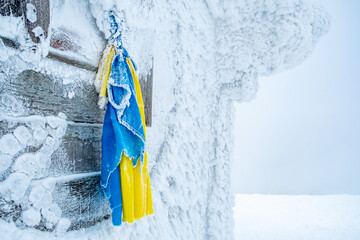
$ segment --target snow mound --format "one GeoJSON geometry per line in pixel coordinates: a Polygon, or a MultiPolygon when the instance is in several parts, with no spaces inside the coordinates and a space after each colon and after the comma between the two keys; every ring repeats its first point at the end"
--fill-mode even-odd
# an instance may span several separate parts
{"type": "Polygon", "coordinates": [[[317,196],[295,195],[242,195],[238,194],[236,197],[236,203],[234,209],[235,230],[234,235],[234,239],[261,240],[268,240],[272,239],[283,240],[291,239],[306,240],[310,240],[314,239],[319,240],[341,240],[345,239],[350,240],[355,240],[360,239],[360,196],[350,195],[329,195],[317,196]]]}

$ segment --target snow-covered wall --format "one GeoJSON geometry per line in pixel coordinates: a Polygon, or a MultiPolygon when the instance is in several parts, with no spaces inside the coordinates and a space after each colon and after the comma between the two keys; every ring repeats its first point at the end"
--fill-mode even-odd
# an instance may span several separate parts
{"type": "MultiPolygon", "coordinates": [[[[232,149],[232,141],[233,101],[249,101],[256,96],[258,76],[270,74],[298,65],[308,57],[319,39],[328,29],[328,18],[322,9],[308,1],[293,0],[233,1],[140,1],[119,1],[114,7],[125,15],[123,41],[133,59],[139,66],[139,72],[146,73],[149,69],[149,62],[154,58],[153,117],[153,125],[147,131],[149,162],[154,208],[154,215],[133,224],[125,224],[118,228],[112,227],[109,220],[103,221],[90,228],[62,233],[68,223],[66,218],[61,221],[61,213],[56,215],[55,227],[58,237],[80,239],[96,239],[109,237],[116,239],[232,239],[232,206],[234,197],[230,191],[230,153],[232,149]]],[[[28,194],[26,186],[18,195],[9,186],[24,186],[23,178],[28,185],[36,184],[23,169],[21,164],[15,165],[12,157],[1,157],[1,161],[7,161],[9,167],[2,169],[8,174],[1,184],[0,192],[2,197],[17,200],[24,209],[29,209],[19,219],[31,226],[39,217],[39,207],[34,207],[22,198],[28,194]]],[[[22,70],[27,68],[40,70],[57,77],[67,79],[66,83],[89,86],[93,73],[67,66],[61,70],[49,68],[53,62],[45,58],[40,63],[30,64],[15,52],[11,58],[3,57],[3,65],[16,62],[22,66],[22,70]]],[[[22,229],[25,224],[0,221],[0,230],[7,236],[48,237],[55,236],[54,232],[48,233],[29,228],[22,229]]],[[[96,20],[97,27],[107,35],[104,21],[107,9],[114,8],[112,1],[101,2],[89,0],[90,11],[96,20]]],[[[24,135],[26,130],[22,128],[1,137],[0,141],[5,142],[9,145],[20,144],[15,135],[21,131],[24,135]]],[[[69,122],[61,115],[50,117],[60,126],[66,127],[69,122]]],[[[45,137],[51,134],[51,124],[45,117],[44,125],[50,126],[42,139],[51,145],[52,140],[45,137]]],[[[21,150],[12,148],[6,149],[1,148],[2,153],[11,156],[21,150]]],[[[26,106],[17,106],[25,110],[19,115],[13,116],[17,122],[23,121],[22,115],[27,115],[26,106]]],[[[29,145],[37,130],[29,126],[29,145]]],[[[6,74],[2,74],[0,79],[2,84],[6,84],[6,74]]],[[[78,92],[74,89],[68,97],[77,97],[78,92]]],[[[61,133],[56,140],[63,141],[61,133]]]]}

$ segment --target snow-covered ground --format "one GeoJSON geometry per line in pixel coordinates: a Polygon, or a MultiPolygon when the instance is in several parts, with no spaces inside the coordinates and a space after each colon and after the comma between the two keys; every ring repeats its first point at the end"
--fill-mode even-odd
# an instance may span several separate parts
{"type": "Polygon", "coordinates": [[[236,197],[236,204],[234,208],[234,218],[235,224],[234,235],[234,239],[253,240],[352,240],[360,240],[360,195],[332,195],[318,196],[296,195],[246,195],[238,194],[236,197]]]}

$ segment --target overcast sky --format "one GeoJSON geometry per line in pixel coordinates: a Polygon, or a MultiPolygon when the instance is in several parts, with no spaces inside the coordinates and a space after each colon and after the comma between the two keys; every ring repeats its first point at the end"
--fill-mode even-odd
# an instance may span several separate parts
{"type": "Polygon", "coordinates": [[[354,0],[329,0],[322,3],[331,16],[331,26],[329,31],[321,40],[310,58],[297,68],[269,77],[259,79],[260,88],[256,98],[253,102],[236,104],[235,141],[233,156],[232,185],[234,193],[270,193],[293,194],[335,194],[339,193],[360,194],[360,12],[360,1],[354,0]]]}

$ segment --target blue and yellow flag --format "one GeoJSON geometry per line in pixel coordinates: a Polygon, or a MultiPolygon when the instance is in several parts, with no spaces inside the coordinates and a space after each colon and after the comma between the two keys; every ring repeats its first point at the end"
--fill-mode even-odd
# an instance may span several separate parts
{"type": "Polygon", "coordinates": [[[100,63],[99,70],[95,83],[96,88],[100,92],[99,99],[99,103],[100,107],[107,104],[103,127],[102,142],[101,185],[105,193],[109,200],[112,211],[112,220],[114,225],[119,226],[124,221],[131,223],[135,220],[153,213],[153,209],[149,173],[147,167],[147,154],[145,150],[146,135],[146,131],[144,109],[140,86],[136,73],[136,68],[125,49],[121,47],[108,46],[100,63]]]}

